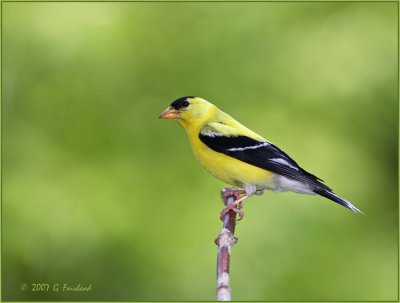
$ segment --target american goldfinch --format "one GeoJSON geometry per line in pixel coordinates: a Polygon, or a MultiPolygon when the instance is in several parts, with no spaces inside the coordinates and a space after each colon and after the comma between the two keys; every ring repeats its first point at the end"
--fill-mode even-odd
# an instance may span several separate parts
{"type": "Polygon", "coordinates": [[[325,185],[321,179],[301,168],[291,157],[274,145],[259,135],[244,126],[227,114],[220,110],[213,104],[199,97],[190,96],[177,99],[158,117],[162,119],[175,119],[186,130],[194,153],[199,162],[213,175],[226,183],[242,188],[243,190],[232,190],[231,192],[236,198],[235,202],[228,205],[221,214],[221,220],[230,209],[239,213],[240,218],[244,215],[240,210],[243,200],[255,194],[262,194],[264,189],[272,190],[276,192],[290,191],[303,194],[318,195],[329,199],[355,212],[363,213],[349,202],[333,193],[332,189],[325,185]]]}

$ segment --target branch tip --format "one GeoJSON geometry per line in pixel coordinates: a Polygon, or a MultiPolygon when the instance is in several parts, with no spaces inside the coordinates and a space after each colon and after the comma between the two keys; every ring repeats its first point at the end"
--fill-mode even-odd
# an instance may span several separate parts
{"type": "MultiPolygon", "coordinates": [[[[217,301],[231,301],[231,290],[229,284],[229,270],[231,249],[234,244],[238,241],[238,238],[234,236],[235,227],[236,223],[236,212],[231,209],[226,213],[223,226],[219,234],[215,240],[216,245],[218,245],[217,272],[217,301]]],[[[238,197],[229,190],[229,188],[223,188],[221,191],[221,196],[223,201],[226,206],[236,201],[238,197]],[[233,194],[226,195],[230,193],[233,194]]]]}

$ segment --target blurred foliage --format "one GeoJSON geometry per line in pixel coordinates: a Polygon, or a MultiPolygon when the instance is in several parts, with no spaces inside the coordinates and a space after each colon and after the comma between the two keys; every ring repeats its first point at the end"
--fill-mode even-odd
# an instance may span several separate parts
{"type": "Polygon", "coordinates": [[[398,214],[397,197],[398,193],[397,14],[397,3],[297,3],[293,2],[231,3],[7,3],[3,4],[3,81],[2,107],[3,161],[3,300],[215,300],[216,247],[213,241],[222,225],[218,218],[223,205],[218,192],[225,185],[207,173],[194,159],[184,130],[174,122],[158,120],[158,116],[176,97],[196,95],[207,99],[283,149],[304,168],[322,178],[341,195],[368,215],[357,215],[323,198],[291,193],[275,194],[270,192],[245,202],[245,219],[237,225],[238,242],[233,251],[230,271],[234,300],[345,300],[396,300],[398,287],[398,214]],[[21,283],[47,283],[92,284],[93,292],[81,293],[20,291],[21,283]]]}

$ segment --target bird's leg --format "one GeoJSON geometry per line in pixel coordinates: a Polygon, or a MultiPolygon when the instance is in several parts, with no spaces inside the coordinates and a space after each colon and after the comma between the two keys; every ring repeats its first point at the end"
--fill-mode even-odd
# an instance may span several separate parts
{"type": "Polygon", "coordinates": [[[260,195],[259,196],[264,194],[265,190],[256,190],[255,193],[256,195],[260,195]]]}

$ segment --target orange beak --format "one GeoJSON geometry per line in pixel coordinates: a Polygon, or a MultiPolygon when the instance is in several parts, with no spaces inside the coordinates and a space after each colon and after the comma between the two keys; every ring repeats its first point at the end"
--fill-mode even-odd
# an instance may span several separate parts
{"type": "Polygon", "coordinates": [[[175,109],[170,106],[165,110],[163,111],[159,117],[161,119],[176,119],[180,118],[180,113],[179,111],[175,109]]]}

